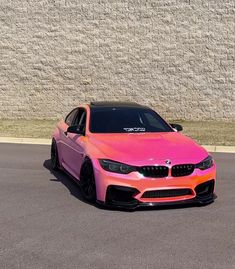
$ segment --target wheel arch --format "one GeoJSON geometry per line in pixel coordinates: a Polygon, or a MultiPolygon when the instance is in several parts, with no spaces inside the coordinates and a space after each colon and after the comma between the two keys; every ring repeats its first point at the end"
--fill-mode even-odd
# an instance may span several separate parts
{"type": "Polygon", "coordinates": [[[94,171],[94,165],[92,160],[89,155],[85,155],[85,156],[81,165],[80,172],[80,177],[82,172],[83,167],[88,160],[91,164],[94,171]]]}

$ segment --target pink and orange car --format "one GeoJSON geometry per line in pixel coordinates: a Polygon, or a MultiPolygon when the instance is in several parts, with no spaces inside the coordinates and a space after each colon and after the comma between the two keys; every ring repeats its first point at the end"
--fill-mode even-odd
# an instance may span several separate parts
{"type": "Polygon", "coordinates": [[[52,169],[63,169],[79,184],[83,195],[86,200],[108,206],[132,209],[143,206],[149,206],[166,205],[187,203],[208,204],[214,201],[215,197],[216,164],[212,158],[205,149],[197,144],[191,139],[180,133],[182,127],[177,124],[169,124],[150,108],[135,103],[115,102],[93,102],[88,105],[82,105],[72,110],[65,119],[59,122],[53,134],[51,152],[52,169]]]}

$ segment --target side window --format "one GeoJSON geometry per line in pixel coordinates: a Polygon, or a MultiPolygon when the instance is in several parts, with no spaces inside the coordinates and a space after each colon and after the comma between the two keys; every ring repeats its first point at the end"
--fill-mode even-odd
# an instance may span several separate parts
{"type": "Polygon", "coordinates": [[[79,112],[78,112],[76,117],[73,123],[73,125],[77,125],[77,126],[85,131],[86,121],[86,113],[85,109],[81,108],[79,108],[79,112]]]}
{"type": "Polygon", "coordinates": [[[72,110],[67,116],[65,120],[65,123],[69,126],[71,126],[72,125],[76,115],[77,115],[78,111],[77,107],[76,109],[72,110]]]}

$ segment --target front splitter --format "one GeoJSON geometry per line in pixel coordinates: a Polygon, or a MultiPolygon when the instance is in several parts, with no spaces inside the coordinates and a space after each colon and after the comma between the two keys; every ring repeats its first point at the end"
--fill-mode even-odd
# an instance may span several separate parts
{"type": "Polygon", "coordinates": [[[119,203],[118,201],[106,203],[101,201],[97,201],[97,204],[107,208],[130,210],[134,210],[140,208],[148,208],[161,207],[182,205],[206,205],[211,203],[217,198],[216,194],[212,194],[206,197],[197,197],[190,199],[177,201],[171,202],[141,202],[137,200],[136,200],[131,203],[122,203],[124,202],[119,203]]]}

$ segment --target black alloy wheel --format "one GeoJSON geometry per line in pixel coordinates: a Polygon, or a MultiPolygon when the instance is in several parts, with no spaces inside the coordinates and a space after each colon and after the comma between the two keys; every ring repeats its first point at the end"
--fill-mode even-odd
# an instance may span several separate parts
{"type": "Polygon", "coordinates": [[[82,194],[85,199],[90,202],[94,203],[96,200],[96,189],[95,178],[93,168],[91,161],[92,160],[86,159],[82,166],[80,176],[80,185],[82,194]]]}
{"type": "Polygon", "coordinates": [[[57,170],[59,169],[59,166],[58,151],[56,142],[53,138],[51,148],[51,162],[52,170],[56,171],[57,170]]]}

